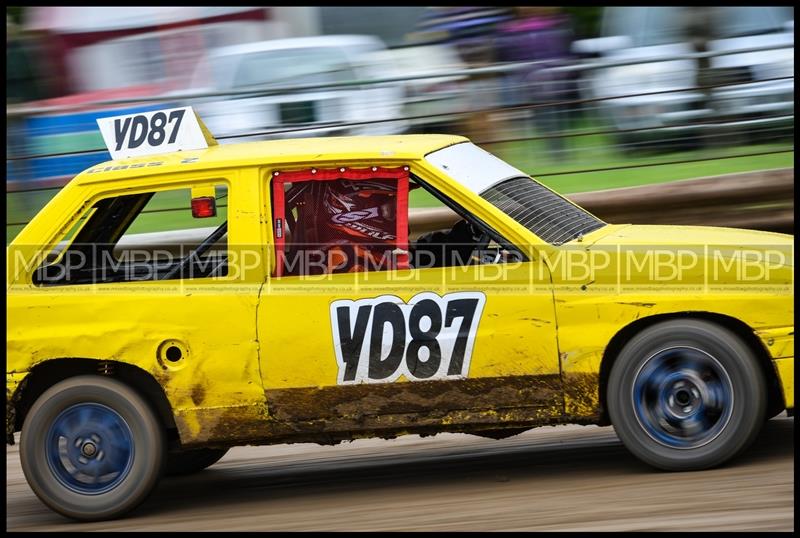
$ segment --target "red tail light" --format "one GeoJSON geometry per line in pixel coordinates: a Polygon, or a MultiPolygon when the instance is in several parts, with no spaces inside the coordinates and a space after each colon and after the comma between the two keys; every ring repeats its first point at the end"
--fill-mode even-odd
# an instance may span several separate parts
{"type": "Polygon", "coordinates": [[[211,197],[198,197],[191,200],[192,217],[197,218],[207,218],[216,216],[216,211],[215,198],[211,197]]]}

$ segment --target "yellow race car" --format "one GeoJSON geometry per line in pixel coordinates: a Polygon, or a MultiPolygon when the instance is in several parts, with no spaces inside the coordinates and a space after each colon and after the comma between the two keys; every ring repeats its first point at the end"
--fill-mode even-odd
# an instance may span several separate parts
{"type": "Polygon", "coordinates": [[[63,188],[8,246],[7,441],[19,430],[21,464],[32,490],[53,510],[81,521],[114,518],[134,508],[150,493],[163,473],[191,473],[211,465],[235,445],[306,442],[329,444],[357,438],[459,432],[502,438],[536,426],[566,423],[612,425],[632,454],[661,470],[698,470],[720,464],[747,448],[766,419],[793,407],[793,257],[792,236],[726,228],[607,224],[463,137],[436,135],[302,139],[218,145],[188,107],[99,121],[113,159],[84,171],[63,188]]]}

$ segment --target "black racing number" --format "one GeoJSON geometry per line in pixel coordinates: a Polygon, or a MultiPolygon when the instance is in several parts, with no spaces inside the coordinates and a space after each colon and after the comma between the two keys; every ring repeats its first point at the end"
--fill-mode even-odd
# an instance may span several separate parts
{"type": "Polygon", "coordinates": [[[175,122],[171,135],[167,144],[171,144],[175,142],[181,123],[185,113],[185,109],[178,109],[180,110],[175,110],[170,113],[168,123],[172,124],[171,123],[175,122]]]}
{"type": "Polygon", "coordinates": [[[339,383],[388,382],[403,376],[410,381],[461,378],[467,376],[479,321],[487,298],[480,292],[456,292],[441,296],[425,291],[406,302],[389,295],[368,299],[335,301],[331,306],[331,321],[334,334],[335,353],[339,369],[337,379],[339,383]]]}
{"type": "Polygon", "coordinates": [[[406,354],[406,362],[408,370],[414,377],[421,379],[429,378],[438,371],[441,361],[441,348],[437,339],[442,327],[442,317],[439,305],[434,300],[426,299],[415,304],[410,314],[409,321],[409,330],[411,338],[406,354]],[[428,349],[428,355],[426,360],[420,360],[419,353],[422,348],[428,349]],[[426,330],[422,330],[422,319],[430,319],[430,327],[426,330]]]}
{"type": "Polygon", "coordinates": [[[127,137],[127,147],[133,149],[141,146],[146,140],[150,146],[160,146],[166,139],[166,126],[174,124],[167,143],[171,144],[176,141],[182,120],[185,114],[184,108],[170,112],[169,117],[163,112],[158,112],[153,115],[148,123],[146,115],[138,115],[122,119],[114,119],[114,131],[116,144],[115,151],[119,151],[123,146],[127,137]]]}
{"type": "Polygon", "coordinates": [[[393,303],[381,303],[374,307],[374,316],[370,339],[368,377],[377,380],[388,378],[396,372],[403,358],[403,352],[405,348],[405,319],[402,311],[398,305],[393,303]],[[392,343],[387,357],[382,358],[384,325],[391,324],[392,343]]]}
{"type": "Polygon", "coordinates": [[[167,123],[167,117],[165,113],[161,112],[157,112],[152,117],[150,121],[150,132],[148,136],[148,143],[152,146],[159,146],[166,138],[165,127],[167,123]]]}
{"type": "Polygon", "coordinates": [[[448,302],[445,319],[445,326],[450,327],[455,319],[460,317],[462,320],[454,346],[448,369],[448,375],[461,375],[461,372],[468,341],[470,337],[470,331],[478,303],[478,299],[470,298],[452,300],[448,302]]]}
{"type": "Polygon", "coordinates": [[[119,119],[115,119],[114,123],[115,137],[116,144],[115,151],[119,151],[122,147],[126,135],[130,126],[132,120],[131,116],[127,118],[125,118],[124,122],[119,119]]]}
{"type": "Polygon", "coordinates": [[[137,148],[147,139],[148,124],[146,116],[138,115],[133,117],[130,123],[130,132],[128,142],[128,148],[137,148]]]}
{"type": "Polygon", "coordinates": [[[358,307],[355,325],[351,334],[350,331],[350,309],[347,307],[340,307],[336,310],[339,333],[339,337],[342,353],[342,358],[345,365],[345,369],[343,377],[343,381],[353,381],[356,377],[359,359],[372,308],[371,304],[358,307]]]}

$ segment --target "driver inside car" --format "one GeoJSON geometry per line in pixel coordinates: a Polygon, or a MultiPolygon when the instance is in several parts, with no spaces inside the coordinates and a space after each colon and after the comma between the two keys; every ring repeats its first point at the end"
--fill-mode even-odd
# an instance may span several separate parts
{"type": "Polygon", "coordinates": [[[476,228],[466,220],[460,220],[449,230],[440,230],[427,233],[419,237],[410,250],[410,262],[413,267],[418,268],[457,266],[463,266],[472,263],[472,259],[475,254],[476,246],[480,244],[485,234],[476,228]]]}
{"type": "Polygon", "coordinates": [[[304,274],[336,273],[386,269],[391,268],[392,253],[397,243],[396,229],[397,225],[396,214],[397,197],[395,180],[367,180],[305,181],[293,183],[286,193],[287,222],[291,235],[291,246],[288,252],[290,264],[293,256],[309,257],[313,253],[322,253],[323,264],[307,263],[304,274]],[[296,209],[297,216],[292,212],[296,209]]]}
{"type": "MultiPolygon", "coordinates": [[[[397,228],[397,184],[391,180],[350,180],[341,179],[330,181],[300,181],[292,183],[286,192],[287,246],[287,274],[301,274],[310,275],[383,270],[402,267],[395,256],[398,247],[397,228]]],[[[467,220],[459,220],[451,229],[434,231],[422,235],[409,245],[408,266],[419,269],[485,263],[480,252],[489,242],[489,236],[467,220]]],[[[421,187],[412,183],[410,190],[421,187]]]]}

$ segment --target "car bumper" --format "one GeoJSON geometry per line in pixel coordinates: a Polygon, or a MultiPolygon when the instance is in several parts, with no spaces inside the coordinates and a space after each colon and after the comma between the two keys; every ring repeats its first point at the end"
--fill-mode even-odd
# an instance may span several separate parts
{"type": "Polygon", "coordinates": [[[794,327],[790,326],[757,331],[757,334],[770,354],[782,392],[786,409],[794,409],[793,387],[794,383],[794,327]]]}
{"type": "Polygon", "coordinates": [[[793,392],[794,370],[794,356],[785,358],[773,360],[773,364],[776,370],[783,394],[786,410],[794,408],[793,392]]]}

